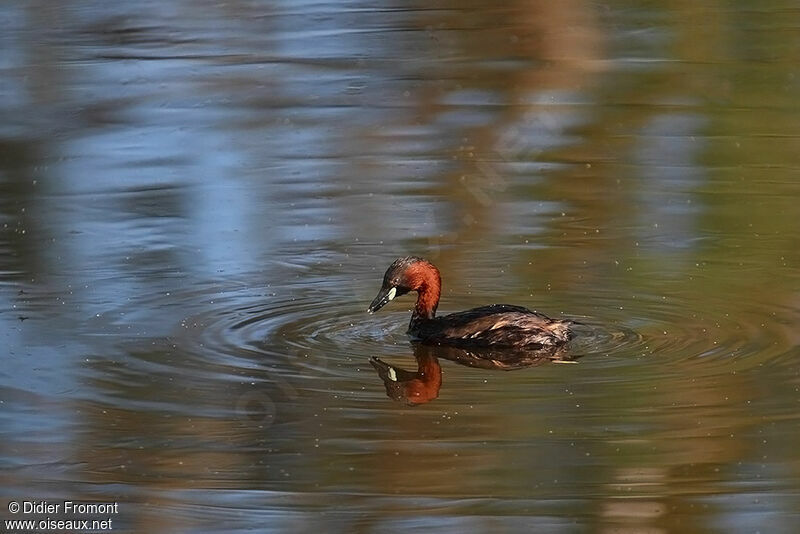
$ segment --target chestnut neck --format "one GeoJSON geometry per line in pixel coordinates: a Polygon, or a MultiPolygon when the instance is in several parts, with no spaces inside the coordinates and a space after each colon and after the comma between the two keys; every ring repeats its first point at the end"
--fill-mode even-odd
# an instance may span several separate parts
{"type": "Polygon", "coordinates": [[[408,269],[407,275],[413,282],[417,292],[418,296],[412,317],[412,322],[418,319],[434,319],[441,292],[441,279],[440,274],[437,268],[428,262],[422,261],[411,265],[408,269]]]}

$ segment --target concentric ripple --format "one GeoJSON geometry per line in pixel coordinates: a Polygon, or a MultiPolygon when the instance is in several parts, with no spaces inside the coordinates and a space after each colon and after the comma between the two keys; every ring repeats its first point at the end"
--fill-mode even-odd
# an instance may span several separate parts
{"type": "MultiPolygon", "coordinates": [[[[369,316],[360,301],[342,302],[341,296],[319,287],[284,287],[280,290],[242,283],[221,282],[169,293],[142,296],[133,306],[136,311],[129,310],[108,312],[108,316],[121,317],[182,354],[181,367],[191,366],[239,377],[251,374],[260,369],[288,364],[293,373],[336,374],[343,363],[365,355],[382,354],[394,347],[401,353],[409,352],[405,331],[408,319],[406,313],[398,312],[369,316]],[[163,335],[153,336],[156,331],[163,331],[163,335]],[[171,311],[165,317],[164,310],[171,311]]],[[[151,342],[134,342],[138,345],[147,347],[151,342]]]]}
{"type": "MultiPolygon", "coordinates": [[[[145,350],[128,347],[123,351],[140,359],[148,372],[179,367],[180,372],[201,382],[211,380],[260,380],[278,373],[296,379],[349,376],[372,356],[409,356],[413,353],[405,333],[409,312],[401,306],[368,316],[360,299],[343,298],[334,284],[312,283],[271,287],[240,281],[211,282],[166,294],[143,295],[131,308],[109,314],[140,327],[149,323],[150,342],[135,342],[145,350]],[[177,357],[157,362],[155,353],[146,349],[155,338],[177,357]]],[[[708,372],[715,372],[711,366],[720,365],[719,372],[752,368],[787,355],[799,342],[794,326],[800,317],[797,309],[751,304],[734,318],[707,303],[701,311],[678,299],[641,295],[632,303],[620,305],[615,296],[599,294],[583,304],[583,309],[597,310],[597,314],[573,315],[576,335],[568,350],[590,365],[631,365],[642,358],[657,358],[662,362],[702,363],[708,372]]]]}
{"type": "Polygon", "coordinates": [[[727,307],[706,302],[701,309],[693,309],[691,303],[674,299],[640,296],[635,306],[609,306],[607,301],[597,308],[612,309],[611,317],[592,316],[576,318],[582,324],[576,325],[577,336],[572,348],[588,356],[606,356],[626,361],[630,356],[655,357],[660,359],[725,365],[727,371],[744,369],[757,366],[769,361],[778,362],[800,343],[800,337],[794,327],[800,319],[800,310],[793,308],[755,302],[750,302],[734,317],[723,311],[727,307]]]}

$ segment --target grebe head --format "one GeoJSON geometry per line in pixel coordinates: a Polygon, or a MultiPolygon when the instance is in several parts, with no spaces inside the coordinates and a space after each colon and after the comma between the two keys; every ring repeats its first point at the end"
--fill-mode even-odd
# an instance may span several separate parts
{"type": "Polygon", "coordinates": [[[431,303],[434,313],[438,300],[441,283],[438,269],[429,262],[421,258],[413,256],[396,259],[387,270],[384,276],[382,286],[378,294],[367,309],[368,313],[374,313],[395,298],[411,291],[417,291],[422,292],[428,290],[435,294],[435,303],[431,303]]]}

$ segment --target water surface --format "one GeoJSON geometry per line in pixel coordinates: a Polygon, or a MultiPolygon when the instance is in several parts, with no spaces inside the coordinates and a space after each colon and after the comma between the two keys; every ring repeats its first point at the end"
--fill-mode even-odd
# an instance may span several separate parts
{"type": "Polygon", "coordinates": [[[520,2],[369,5],[357,2],[143,2],[32,2],[0,7],[0,95],[0,398],[0,462],[4,521],[7,501],[29,499],[119,501],[116,532],[372,531],[703,532],[792,532],[800,522],[800,251],[800,105],[800,10],[791,2],[662,6],[658,3],[520,2]],[[364,312],[391,260],[406,253],[426,256],[438,265],[444,277],[443,313],[495,302],[515,303],[588,325],[570,348],[578,364],[548,364],[507,372],[471,368],[443,359],[439,398],[414,408],[389,399],[370,357],[414,371],[414,350],[404,333],[413,299],[401,297],[372,317],[364,312]]]}

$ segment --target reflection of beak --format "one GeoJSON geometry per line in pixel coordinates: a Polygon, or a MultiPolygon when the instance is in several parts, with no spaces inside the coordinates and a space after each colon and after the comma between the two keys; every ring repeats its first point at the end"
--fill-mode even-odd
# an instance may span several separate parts
{"type": "Polygon", "coordinates": [[[384,306],[395,297],[397,293],[397,289],[394,286],[389,288],[381,288],[378,294],[372,302],[368,308],[367,311],[371,314],[378,310],[384,306]]]}
{"type": "Polygon", "coordinates": [[[371,357],[370,362],[377,372],[382,380],[387,384],[393,382],[403,382],[411,380],[417,376],[417,373],[404,370],[404,369],[390,365],[376,357],[371,357]]]}

